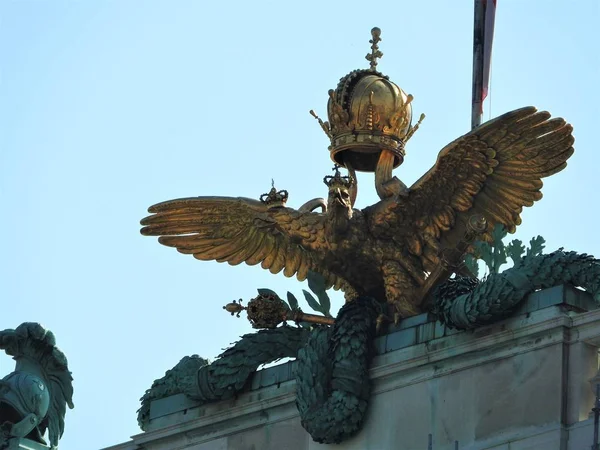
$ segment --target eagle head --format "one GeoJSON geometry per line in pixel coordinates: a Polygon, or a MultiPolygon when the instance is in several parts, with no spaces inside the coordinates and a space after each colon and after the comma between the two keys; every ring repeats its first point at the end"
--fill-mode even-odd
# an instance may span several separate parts
{"type": "Polygon", "coordinates": [[[330,188],[328,198],[328,205],[327,212],[330,225],[330,231],[337,235],[344,233],[348,228],[353,211],[349,188],[337,185],[330,188]]]}

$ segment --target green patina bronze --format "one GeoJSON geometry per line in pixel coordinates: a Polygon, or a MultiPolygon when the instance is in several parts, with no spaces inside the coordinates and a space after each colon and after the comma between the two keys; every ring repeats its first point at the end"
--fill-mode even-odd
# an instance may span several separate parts
{"type": "Polygon", "coordinates": [[[435,305],[431,311],[447,326],[460,329],[471,329],[496,322],[509,316],[527,295],[537,290],[544,289],[563,284],[569,284],[580,287],[590,293],[596,302],[600,304],[600,261],[592,256],[565,251],[561,249],[550,254],[525,256],[514,266],[501,273],[492,273],[482,281],[458,277],[450,280],[438,288],[435,305]]]}
{"type": "Polygon", "coordinates": [[[296,357],[298,350],[305,344],[309,334],[308,329],[284,326],[279,328],[262,330],[242,336],[239,342],[229,348],[212,363],[196,355],[185,357],[172,369],[166,372],[164,377],[155,381],[152,386],[141,399],[142,405],[138,412],[138,424],[144,430],[148,424],[151,401],[181,393],[202,403],[206,403],[229,399],[245,388],[250,378],[259,366],[287,357],[296,357]]]}
{"type": "MultiPolygon", "coordinates": [[[[283,326],[243,336],[239,342],[227,350],[212,363],[196,356],[185,358],[147,391],[143,398],[138,420],[142,430],[148,425],[150,401],[180,393],[204,403],[227,399],[246,388],[253,372],[261,365],[285,357],[297,357],[296,391],[298,408],[303,426],[318,443],[340,443],[360,431],[367,410],[370,391],[368,371],[372,356],[371,342],[375,334],[376,320],[381,308],[380,303],[365,296],[342,306],[333,326],[315,326],[311,329],[283,326]]],[[[559,250],[550,254],[540,254],[541,239],[536,238],[529,252],[521,258],[522,252],[512,251],[514,266],[501,273],[492,272],[482,281],[472,278],[456,277],[437,288],[431,310],[447,326],[460,329],[471,329],[496,322],[509,316],[527,295],[537,290],[567,283],[584,288],[600,304],[600,261],[591,256],[559,250]]],[[[497,233],[498,239],[491,247],[491,255],[496,254],[495,268],[499,268],[502,257],[499,250],[517,246],[513,243],[505,247],[500,244],[503,233],[497,233]]]]}
{"type": "Polygon", "coordinates": [[[492,274],[500,272],[500,268],[511,258],[514,266],[520,264],[525,256],[534,256],[541,255],[545,246],[545,239],[540,236],[535,237],[530,240],[528,249],[524,246],[522,241],[518,239],[514,239],[507,246],[503,240],[508,234],[505,228],[498,223],[494,228],[492,234],[493,239],[491,243],[480,241],[473,243],[474,250],[473,254],[467,254],[465,258],[465,265],[475,277],[478,277],[479,269],[478,260],[482,260],[487,267],[488,273],[492,274]]]}
{"type": "Polygon", "coordinates": [[[37,323],[23,323],[16,328],[0,331],[0,347],[17,362],[14,370],[0,381],[0,449],[17,448],[47,448],[56,449],[64,431],[64,419],[67,407],[74,408],[72,400],[73,393],[72,378],[65,355],[57,348],[54,335],[37,323]],[[49,448],[44,438],[47,430],[49,439],[49,448]]]}

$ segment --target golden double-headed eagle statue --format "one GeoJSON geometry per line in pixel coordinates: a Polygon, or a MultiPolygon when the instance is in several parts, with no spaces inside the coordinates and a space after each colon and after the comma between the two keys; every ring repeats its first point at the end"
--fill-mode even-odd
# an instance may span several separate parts
{"type": "Polygon", "coordinates": [[[273,189],[259,199],[218,197],[191,197],[163,202],[149,208],[151,215],[142,220],[142,235],[160,236],[159,242],[198,259],[238,264],[261,265],[263,269],[304,280],[310,270],[322,274],[328,286],[343,290],[349,302],[358,295],[367,295],[388,303],[396,319],[417,314],[425,310],[433,288],[452,274],[462,271],[462,262],[474,239],[490,241],[494,225],[501,224],[511,233],[521,223],[520,211],[541,198],[542,179],[563,170],[573,150],[572,127],[561,118],[551,118],[549,113],[528,106],[505,114],[481,125],[443,148],[434,166],[409,188],[391,174],[403,162],[405,145],[420,124],[412,125],[412,97],[378,71],[380,29],[373,28],[371,41],[370,68],[351,72],[341,79],[336,89],[329,91],[328,121],[324,122],[312,112],[331,141],[330,156],[336,164],[335,175],[324,178],[328,189],[328,201],[313,200],[298,210],[286,206],[287,192],[273,189]],[[379,202],[361,210],[353,208],[357,192],[356,171],[374,172],[379,202]],[[348,170],[348,176],[341,176],[338,165],[348,170]]]}

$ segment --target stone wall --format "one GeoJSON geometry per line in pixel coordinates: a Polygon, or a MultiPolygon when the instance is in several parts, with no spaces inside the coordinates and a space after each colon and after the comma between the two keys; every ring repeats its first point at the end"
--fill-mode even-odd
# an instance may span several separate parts
{"type": "Polygon", "coordinates": [[[376,339],[377,353],[371,371],[373,390],[370,408],[364,428],[358,435],[340,445],[316,444],[301,426],[295,404],[294,362],[258,371],[253,380],[251,389],[234,400],[201,406],[180,395],[153,402],[151,406],[151,422],[147,432],[134,436],[131,441],[105,450],[312,450],[328,448],[342,450],[427,449],[430,434],[434,450],[454,450],[456,440],[460,449],[520,450],[582,450],[591,448],[593,432],[590,414],[594,399],[590,381],[598,372],[598,347],[600,343],[600,313],[587,294],[570,287],[561,286],[532,294],[511,319],[471,332],[459,332],[448,329],[425,314],[405,320],[389,334],[376,339]]]}

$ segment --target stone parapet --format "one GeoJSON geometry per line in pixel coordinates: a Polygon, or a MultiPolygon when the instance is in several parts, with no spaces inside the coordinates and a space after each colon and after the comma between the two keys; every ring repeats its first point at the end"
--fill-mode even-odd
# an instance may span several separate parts
{"type": "Polygon", "coordinates": [[[202,406],[180,394],[152,402],[148,431],[132,437],[131,441],[105,450],[287,450],[307,450],[331,448],[342,450],[426,449],[431,434],[434,450],[454,450],[456,440],[460,449],[489,450],[542,449],[578,450],[589,449],[592,443],[592,421],[589,415],[594,399],[589,381],[598,373],[598,348],[600,344],[600,310],[588,294],[568,286],[560,286],[531,294],[511,319],[472,331],[450,330],[425,313],[405,320],[386,335],[375,339],[377,354],[371,367],[372,397],[364,428],[358,435],[340,445],[323,445],[315,443],[301,426],[295,403],[295,361],[258,371],[253,378],[250,390],[231,400],[202,406]]]}

